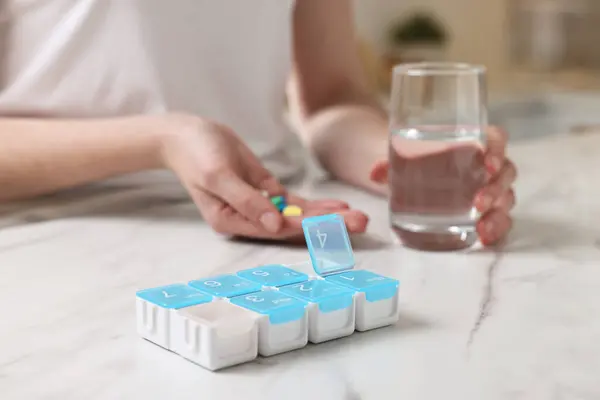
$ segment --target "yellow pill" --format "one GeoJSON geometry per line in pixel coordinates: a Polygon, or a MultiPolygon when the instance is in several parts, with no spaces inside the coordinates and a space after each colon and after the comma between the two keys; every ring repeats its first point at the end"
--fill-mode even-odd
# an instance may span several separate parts
{"type": "Polygon", "coordinates": [[[303,210],[299,207],[294,205],[289,205],[284,208],[283,212],[282,212],[284,216],[293,217],[300,216],[303,214],[303,210]]]}

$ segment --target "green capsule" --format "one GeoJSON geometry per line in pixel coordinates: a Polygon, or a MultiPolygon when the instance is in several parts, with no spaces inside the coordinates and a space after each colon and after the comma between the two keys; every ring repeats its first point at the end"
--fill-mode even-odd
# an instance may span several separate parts
{"type": "Polygon", "coordinates": [[[284,197],[282,196],[275,196],[271,198],[271,202],[277,207],[278,211],[283,211],[287,205],[284,197]]]}

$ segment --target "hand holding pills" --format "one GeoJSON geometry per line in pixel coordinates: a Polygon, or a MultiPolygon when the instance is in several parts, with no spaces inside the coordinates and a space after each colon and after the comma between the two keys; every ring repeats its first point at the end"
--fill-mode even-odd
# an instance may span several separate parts
{"type": "MultiPolygon", "coordinates": [[[[296,195],[290,194],[271,196],[263,190],[262,194],[263,198],[270,202],[272,206],[282,218],[282,224],[281,229],[277,232],[269,232],[257,225],[249,226],[243,233],[237,235],[249,238],[295,241],[303,238],[302,225],[302,218],[307,217],[316,216],[335,213],[343,217],[346,224],[347,228],[350,233],[361,233],[365,231],[368,221],[368,217],[360,211],[351,209],[349,205],[342,201],[332,199],[312,200],[307,200],[296,195]]],[[[241,223],[237,228],[245,228],[241,223]]]]}
{"type": "Polygon", "coordinates": [[[344,218],[347,228],[350,233],[360,233],[365,230],[368,219],[364,214],[356,210],[352,210],[346,203],[336,200],[319,200],[309,201],[293,195],[282,195],[270,196],[267,191],[262,191],[262,195],[270,200],[284,218],[286,226],[288,226],[291,233],[289,239],[302,237],[302,227],[301,222],[303,217],[317,216],[335,212],[344,218]]]}
{"type": "MultiPolygon", "coordinates": [[[[303,211],[302,208],[296,205],[288,205],[286,200],[284,196],[275,196],[270,198],[271,201],[284,216],[291,217],[298,217],[303,215],[303,211]]],[[[269,197],[267,191],[263,191],[262,193],[264,197],[269,197]]]]}
{"type": "Polygon", "coordinates": [[[169,133],[160,139],[160,162],[176,174],[188,192],[204,218],[216,232],[229,236],[274,240],[294,240],[302,236],[301,220],[303,216],[312,216],[337,213],[343,217],[350,233],[362,233],[366,228],[368,218],[364,213],[351,209],[345,202],[337,200],[309,200],[287,193],[286,188],[277,181],[232,129],[214,122],[193,116],[169,116],[166,129],[169,133]]]}

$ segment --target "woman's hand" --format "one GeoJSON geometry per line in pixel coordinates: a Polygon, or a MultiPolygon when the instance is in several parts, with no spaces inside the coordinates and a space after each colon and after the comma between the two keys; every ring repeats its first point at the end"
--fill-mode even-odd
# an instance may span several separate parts
{"type": "MultiPolygon", "coordinates": [[[[491,126],[487,131],[487,147],[484,154],[484,163],[488,173],[486,185],[476,194],[474,204],[481,214],[481,217],[477,223],[477,231],[483,245],[493,245],[504,239],[512,227],[512,220],[509,214],[515,204],[515,193],[512,186],[516,179],[517,173],[516,167],[505,155],[507,136],[503,130],[491,126]]],[[[371,170],[371,180],[379,184],[387,185],[389,163],[386,159],[377,163],[371,170]]]]}
{"type": "Polygon", "coordinates": [[[287,203],[297,205],[303,209],[305,216],[337,213],[343,216],[350,233],[363,233],[366,227],[368,220],[366,215],[349,207],[346,203],[336,200],[320,200],[310,201],[287,193],[286,189],[269,173],[251,151],[230,128],[217,123],[186,115],[168,116],[168,133],[163,138],[161,148],[161,158],[165,166],[175,172],[197,206],[204,218],[216,232],[226,235],[265,239],[295,239],[302,235],[301,217],[284,217],[262,192],[266,191],[271,196],[282,195],[287,197],[287,203]]]}
{"type": "Polygon", "coordinates": [[[512,186],[517,176],[517,169],[513,162],[505,156],[507,137],[506,132],[496,127],[490,127],[487,132],[487,149],[484,161],[489,174],[487,185],[480,191],[475,200],[475,205],[482,215],[477,225],[477,230],[483,244],[488,245],[494,244],[504,239],[512,227],[512,219],[509,214],[515,204],[516,198],[514,190],[512,186]]]}

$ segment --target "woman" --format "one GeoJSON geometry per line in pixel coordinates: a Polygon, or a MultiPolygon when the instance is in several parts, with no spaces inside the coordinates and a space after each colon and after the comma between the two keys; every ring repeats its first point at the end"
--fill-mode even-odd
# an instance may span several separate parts
{"type": "MultiPolygon", "coordinates": [[[[170,169],[178,176],[203,216],[215,230],[226,234],[286,240],[302,231],[298,219],[282,217],[261,191],[274,195],[287,193],[281,183],[298,169],[286,147],[292,134],[282,114],[285,89],[290,77],[290,104],[300,122],[300,138],[332,177],[365,189],[385,193],[387,162],[387,117],[370,94],[356,51],[350,0],[221,0],[217,1],[181,0],[4,0],[0,22],[2,79],[0,95],[0,200],[7,201],[37,196],[115,176],[154,169],[170,169]]],[[[491,130],[486,161],[494,176],[482,191],[476,204],[484,214],[478,226],[483,243],[494,243],[504,237],[510,228],[509,211],[515,202],[511,187],[517,171],[504,154],[505,139],[499,130],[491,130]]],[[[337,211],[344,216],[350,232],[363,232],[368,218],[340,201],[311,201],[293,197],[310,215],[337,211]]]]}

